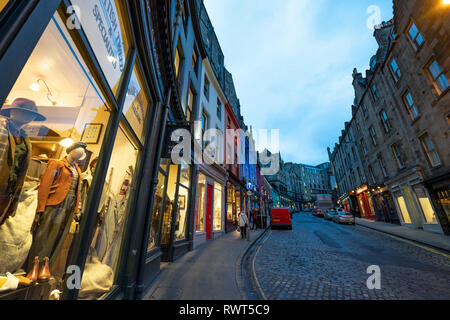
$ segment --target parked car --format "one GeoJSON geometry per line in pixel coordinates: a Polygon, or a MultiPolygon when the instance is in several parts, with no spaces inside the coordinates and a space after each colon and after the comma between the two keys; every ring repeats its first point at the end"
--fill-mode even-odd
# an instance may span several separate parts
{"type": "Polygon", "coordinates": [[[325,214],[324,215],[324,219],[330,221],[332,220],[334,216],[338,214],[339,213],[335,210],[337,209],[332,208],[332,209],[327,210],[325,214]]]}
{"type": "Polygon", "coordinates": [[[314,216],[322,218],[324,217],[324,212],[319,208],[318,208],[314,210],[313,213],[314,216]]]}
{"type": "Polygon", "coordinates": [[[355,225],[355,217],[349,213],[345,212],[338,212],[338,214],[334,215],[333,218],[333,222],[340,224],[342,223],[355,225]]]}
{"type": "Polygon", "coordinates": [[[278,227],[282,228],[280,227],[286,228],[290,230],[292,230],[292,225],[291,214],[288,208],[275,208],[271,209],[271,216],[270,225],[271,229],[278,227]]]}

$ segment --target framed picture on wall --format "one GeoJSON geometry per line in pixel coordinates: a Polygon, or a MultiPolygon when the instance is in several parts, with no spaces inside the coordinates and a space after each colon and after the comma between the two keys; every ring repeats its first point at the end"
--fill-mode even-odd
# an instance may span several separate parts
{"type": "Polygon", "coordinates": [[[179,209],[181,210],[185,210],[186,204],[186,196],[184,195],[179,195],[179,200],[178,198],[179,205],[179,209]]]}
{"type": "Polygon", "coordinates": [[[89,144],[98,144],[99,139],[102,131],[103,125],[104,124],[98,123],[88,123],[87,125],[86,123],[82,136],[81,141],[86,143],[89,144]]]}

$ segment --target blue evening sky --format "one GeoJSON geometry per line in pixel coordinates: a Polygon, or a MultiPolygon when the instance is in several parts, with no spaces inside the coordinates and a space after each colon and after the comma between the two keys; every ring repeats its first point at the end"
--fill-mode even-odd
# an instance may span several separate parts
{"type": "Polygon", "coordinates": [[[371,5],[379,6],[382,21],[391,19],[393,14],[392,0],[211,0],[203,0],[207,9],[224,53],[226,67],[232,73],[246,124],[256,129],[280,129],[280,149],[283,160],[316,165],[328,161],[327,146],[333,147],[339,136],[345,121],[351,120],[351,108],[354,98],[352,83],[352,71],[354,67],[364,74],[369,65],[370,58],[376,53],[377,47],[372,30],[368,28],[367,22],[372,15],[366,12],[371,5]]]}

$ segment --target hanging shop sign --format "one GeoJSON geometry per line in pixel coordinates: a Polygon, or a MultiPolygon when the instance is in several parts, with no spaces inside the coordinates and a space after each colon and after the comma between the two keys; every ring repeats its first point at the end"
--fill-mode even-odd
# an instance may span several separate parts
{"type": "Polygon", "coordinates": [[[72,4],[80,8],[78,17],[81,25],[85,33],[110,86],[113,90],[117,85],[124,70],[126,56],[118,12],[114,0],[71,0],[72,4]]]}

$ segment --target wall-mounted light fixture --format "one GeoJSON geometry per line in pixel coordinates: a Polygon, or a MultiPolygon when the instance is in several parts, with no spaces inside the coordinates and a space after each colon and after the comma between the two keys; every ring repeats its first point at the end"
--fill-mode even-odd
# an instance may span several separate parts
{"type": "Polygon", "coordinates": [[[53,106],[56,106],[58,102],[57,101],[54,97],[53,94],[50,89],[46,82],[42,79],[38,79],[37,81],[29,86],[29,89],[33,91],[38,92],[41,90],[41,87],[39,83],[42,82],[47,90],[47,99],[51,102],[53,106]]]}

